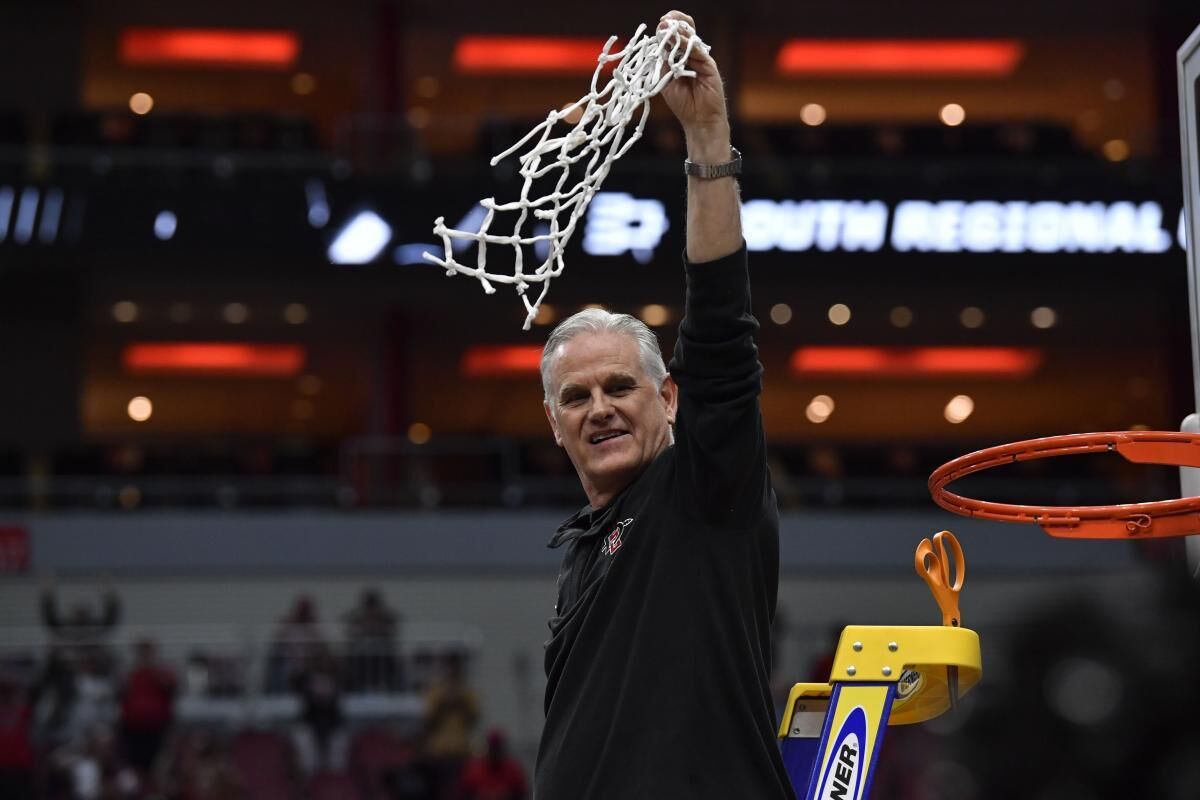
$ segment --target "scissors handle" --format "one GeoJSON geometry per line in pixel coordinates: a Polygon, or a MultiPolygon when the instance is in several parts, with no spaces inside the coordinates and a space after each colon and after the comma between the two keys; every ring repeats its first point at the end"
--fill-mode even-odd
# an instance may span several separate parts
{"type": "Polygon", "coordinates": [[[962,548],[955,536],[947,530],[934,535],[932,543],[929,539],[923,539],[916,549],[914,564],[917,573],[927,583],[942,613],[944,626],[961,627],[961,615],[958,602],[958,596],[963,584],[966,566],[962,548]],[[951,577],[951,563],[947,555],[953,555],[953,581],[951,577]]]}

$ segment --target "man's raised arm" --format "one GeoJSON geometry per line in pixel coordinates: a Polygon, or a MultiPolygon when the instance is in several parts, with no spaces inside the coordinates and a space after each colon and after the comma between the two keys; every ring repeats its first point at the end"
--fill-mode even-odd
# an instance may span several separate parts
{"type": "MultiPolygon", "coordinates": [[[[746,528],[761,518],[773,504],[766,462],[765,442],[759,405],[762,373],[754,340],[759,325],[752,314],[746,256],[742,243],[738,190],[733,167],[720,167],[731,161],[729,125],[723,87],[715,61],[705,53],[694,53],[688,62],[697,77],[674,79],[663,91],[664,96],[683,127],[687,138],[689,161],[701,167],[689,167],[686,270],[687,289],[682,320],[669,369],[679,389],[675,430],[681,506],[713,526],[746,528]],[[692,170],[707,174],[691,178],[692,170]]],[[[691,25],[691,17],[673,11],[663,19],[677,18],[691,25]]]]}
{"type": "MultiPolygon", "coordinates": [[[[732,159],[730,131],[724,88],[716,63],[711,56],[697,48],[691,54],[687,66],[696,73],[696,78],[673,80],[664,87],[661,95],[681,123],[687,142],[688,160],[698,165],[715,166],[727,163],[732,159]]],[[[737,183],[734,177],[714,178],[688,177],[686,244],[687,260],[692,263],[708,262],[729,255],[740,248],[742,237],[737,183]]],[[[672,11],[663,16],[660,26],[670,19],[682,20],[695,30],[695,23],[691,17],[679,11],[672,11]]]]}

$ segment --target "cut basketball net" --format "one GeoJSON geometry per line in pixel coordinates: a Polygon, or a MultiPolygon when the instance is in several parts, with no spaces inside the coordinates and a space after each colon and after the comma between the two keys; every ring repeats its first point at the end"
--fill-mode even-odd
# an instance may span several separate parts
{"type": "Polygon", "coordinates": [[[444,259],[425,252],[423,258],[446,269],[448,275],[462,274],[478,279],[487,295],[496,292],[494,284],[513,285],[528,312],[523,327],[528,331],[549,289],[551,280],[564,272],[563,253],[579,221],[613,165],[641,137],[649,113],[650,101],[671,79],[696,75],[685,67],[694,48],[709,49],[685,22],[671,19],[653,35],[644,35],[646,25],[640,25],[623,51],[610,53],[618,37],[610,37],[599,55],[589,94],[563,109],[551,111],[546,118],[509,149],[491,159],[493,166],[528,144],[532,148],[518,157],[523,184],[519,199],[500,204],[492,197],[480,201],[487,213],[477,232],[446,228],[443,217],[436,218],[433,232],[442,238],[445,250],[444,259]],[[489,272],[486,264],[488,244],[510,246],[514,255],[513,274],[489,272]],[[458,263],[453,256],[455,239],[477,242],[476,263],[474,267],[458,263]],[[524,248],[536,246],[546,244],[545,259],[531,271],[525,271],[524,248]],[[558,171],[553,191],[536,198],[529,198],[534,181],[558,171]],[[490,232],[499,211],[516,213],[511,235],[490,232]],[[578,121],[565,136],[550,137],[555,124],[581,111],[578,121]],[[586,169],[574,186],[564,188],[574,166],[583,162],[586,169]],[[603,70],[612,61],[617,62],[611,80],[602,88],[598,88],[603,70]],[[525,230],[532,219],[547,223],[545,232],[525,230]],[[535,300],[531,301],[528,292],[532,284],[542,284],[535,300]],[[627,136],[627,128],[640,111],[636,124],[627,136]]]}

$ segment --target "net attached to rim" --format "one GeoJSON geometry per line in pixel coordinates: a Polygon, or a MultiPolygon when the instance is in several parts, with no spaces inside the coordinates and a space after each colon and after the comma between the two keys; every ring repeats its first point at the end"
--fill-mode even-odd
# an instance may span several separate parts
{"type": "Polygon", "coordinates": [[[928,483],[932,497],[939,506],[960,515],[995,520],[1038,524],[1049,534],[1056,537],[1082,539],[1166,538],[1200,533],[1200,496],[1144,503],[1081,507],[1017,505],[972,499],[947,491],[947,485],[967,475],[1011,463],[1058,456],[1093,453],[1115,452],[1131,462],[1200,468],[1200,435],[1174,432],[1129,431],[1064,435],[1024,441],[977,451],[948,462],[933,472],[928,483]]]}
{"type": "Polygon", "coordinates": [[[443,216],[436,219],[433,232],[444,240],[444,258],[425,253],[423,258],[446,269],[448,275],[462,274],[478,279],[487,295],[495,292],[495,284],[511,284],[521,298],[527,313],[523,328],[528,330],[549,290],[551,281],[564,271],[563,252],[591,200],[614,164],[642,136],[652,100],[672,78],[696,74],[685,66],[694,49],[709,50],[686,23],[673,19],[652,35],[645,35],[646,25],[640,25],[623,51],[611,52],[618,37],[610,37],[599,55],[589,93],[565,108],[553,111],[509,149],[491,159],[493,167],[528,144],[529,149],[519,156],[519,173],[524,180],[518,199],[500,204],[492,197],[480,201],[486,213],[478,232],[446,228],[443,216]],[[512,274],[490,271],[487,266],[488,244],[511,248],[514,261],[512,274]],[[455,261],[453,240],[468,240],[478,243],[474,267],[455,261]],[[525,249],[544,245],[544,259],[531,270],[525,268],[525,249]],[[492,227],[503,214],[515,214],[510,234],[493,232],[492,227]],[[578,121],[563,135],[553,136],[555,125],[579,113],[578,121]],[[554,189],[540,196],[530,197],[535,181],[550,180],[554,189]],[[601,87],[602,72],[615,60],[612,78],[601,87]],[[535,300],[530,298],[530,287],[541,284],[535,300]],[[582,173],[571,186],[566,184],[582,166],[582,173]],[[547,224],[543,233],[532,229],[540,222],[547,224]]]}

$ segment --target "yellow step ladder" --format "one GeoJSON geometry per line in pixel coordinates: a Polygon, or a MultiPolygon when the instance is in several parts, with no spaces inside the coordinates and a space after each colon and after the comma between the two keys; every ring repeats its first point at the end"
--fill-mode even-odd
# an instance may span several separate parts
{"type": "Polygon", "coordinates": [[[918,573],[928,582],[943,612],[942,626],[847,626],[841,633],[828,683],[797,683],[790,692],[779,728],[780,746],[786,768],[799,800],[865,800],[868,796],[886,725],[915,724],[934,718],[953,708],[959,699],[978,682],[982,674],[979,638],[975,632],[962,627],[957,601],[966,567],[961,548],[950,532],[942,532],[919,545],[915,561],[918,573]],[[951,583],[949,554],[954,555],[958,575],[951,583]]]}

